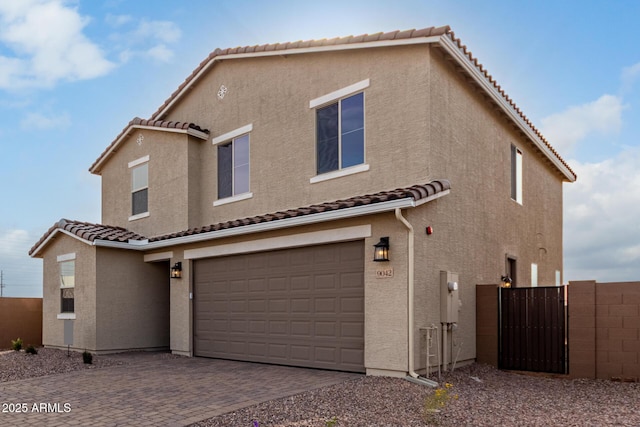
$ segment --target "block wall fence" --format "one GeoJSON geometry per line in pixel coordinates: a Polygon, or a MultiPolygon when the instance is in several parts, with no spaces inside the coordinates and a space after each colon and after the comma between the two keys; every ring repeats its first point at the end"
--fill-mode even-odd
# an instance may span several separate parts
{"type": "MultiPolygon", "coordinates": [[[[575,281],[568,284],[568,329],[569,371],[568,378],[587,378],[610,379],[625,381],[640,381],[640,282],[617,282],[575,281]]],[[[477,306],[476,311],[476,362],[498,366],[498,300],[497,285],[476,285],[477,306]]]]}
{"type": "Polygon", "coordinates": [[[28,345],[38,346],[42,346],[42,328],[43,324],[42,307],[42,298],[16,298],[2,297],[0,300],[0,350],[11,349],[11,340],[18,338],[22,338],[24,348],[28,345]]]}

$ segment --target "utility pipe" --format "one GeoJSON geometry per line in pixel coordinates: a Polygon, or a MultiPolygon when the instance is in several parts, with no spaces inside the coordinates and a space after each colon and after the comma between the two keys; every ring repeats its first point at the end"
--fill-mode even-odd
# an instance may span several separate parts
{"type": "Polygon", "coordinates": [[[402,214],[400,208],[396,208],[395,213],[396,219],[402,223],[408,230],[408,294],[407,298],[408,306],[408,366],[409,374],[413,379],[418,379],[419,375],[415,372],[414,365],[414,267],[415,263],[414,258],[414,231],[413,227],[402,214]]]}

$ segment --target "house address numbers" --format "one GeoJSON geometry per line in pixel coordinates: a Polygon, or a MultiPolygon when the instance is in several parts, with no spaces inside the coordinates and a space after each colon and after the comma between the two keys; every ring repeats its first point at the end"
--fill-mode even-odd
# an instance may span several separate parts
{"type": "Polygon", "coordinates": [[[392,278],[394,273],[393,268],[387,268],[385,269],[380,269],[376,270],[376,278],[382,279],[387,278],[392,278]]]}

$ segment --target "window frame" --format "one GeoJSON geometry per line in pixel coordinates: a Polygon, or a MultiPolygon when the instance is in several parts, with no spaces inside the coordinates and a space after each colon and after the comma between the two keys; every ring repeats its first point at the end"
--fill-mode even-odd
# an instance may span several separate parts
{"type": "Polygon", "coordinates": [[[60,300],[59,313],[57,316],[58,319],[75,319],[76,314],[75,299],[75,280],[77,275],[76,272],[76,253],[71,253],[58,256],[57,259],[58,275],[60,282],[58,289],[60,293],[60,300]],[[73,274],[74,275],[63,275],[64,267],[71,265],[73,274]],[[73,298],[64,298],[64,292],[69,290],[73,290],[73,298]],[[65,283],[63,277],[73,277],[71,284],[65,283]],[[68,310],[68,306],[64,300],[72,300],[71,305],[72,310],[68,310]]]}
{"type": "Polygon", "coordinates": [[[316,183],[357,173],[368,171],[370,168],[366,160],[366,96],[365,89],[370,86],[370,80],[367,79],[314,99],[310,101],[309,108],[314,110],[314,126],[315,130],[314,134],[315,144],[315,171],[316,175],[310,178],[310,183],[316,183]],[[345,167],[343,167],[342,162],[343,137],[341,129],[342,125],[342,105],[343,101],[360,94],[362,94],[362,163],[345,167]],[[338,168],[336,169],[324,172],[318,172],[319,149],[318,142],[318,111],[337,103],[338,111],[338,147],[337,151],[338,157],[338,168]]]}
{"type": "Polygon", "coordinates": [[[128,167],[130,171],[131,179],[131,199],[130,197],[131,207],[129,221],[133,221],[150,216],[149,207],[149,169],[150,155],[145,156],[128,163],[128,167]],[[134,194],[138,193],[146,190],[146,196],[147,200],[146,207],[146,211],[137,213],[134,213],[134,194]],[[134,176],[136,170],[139,170],[142,166],[146,167],[146,186],[134,187],[135,183],[134,176]]]}
{"type": "Polygon", "coordinates": [[[531,287],[537,287],[538,285],[538,264],[536,263],[532,263],[531,266],[531,287]]]}
{"type": "Polygon", "coordinates": [[[511,199],[521,205],[523,204],[523,151],[513,144],[511,144],[510,164],[511,166],[511,199]]]}
{"type": "Polygon", "coordinates": [[[251,133],[253,130],[253,124],[243,126],[212,139],[212,145],[216,146],[216,158],[218,162],[216,165],[216,170],[219,174],[219,147],[231,144],[231,186],[231,196],[219,198],[220,188],[220,184],[218,181],[217,196],[218,198],[213,202],[213,206],[218,206],[239,201],[248,199],[253,197],[251,190],[251,133]],[[235,141],[246,136],[248,138],[247,143],[248,170],[247,174],[248,190],[242,193],[235,194],[235,170],[237,167],[235,164],[235,141]]]}

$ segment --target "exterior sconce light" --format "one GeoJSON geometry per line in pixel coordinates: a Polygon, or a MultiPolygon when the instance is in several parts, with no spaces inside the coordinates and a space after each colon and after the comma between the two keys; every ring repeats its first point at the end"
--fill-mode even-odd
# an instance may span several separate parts
{"type": "Polygon", "coordinates": [[[502,285],[500,285],[504,288],[510,288],[512,284],[512,279],[508,276],[501,276],[502,285]]]}
{"type": "Polygon", "coordinates": [[[378,262],[382,262],[389,261],[389,237],[381,237],[379,242],[374,245],[374,257],[373,261],[378,262]]]}
{"type": "Polygon", "coordinates": [[[180,262],[176,262],[172,268],[171,266],[170,273],[170,278],[178,279],[182,278],[182,263],[180,262]]]}

